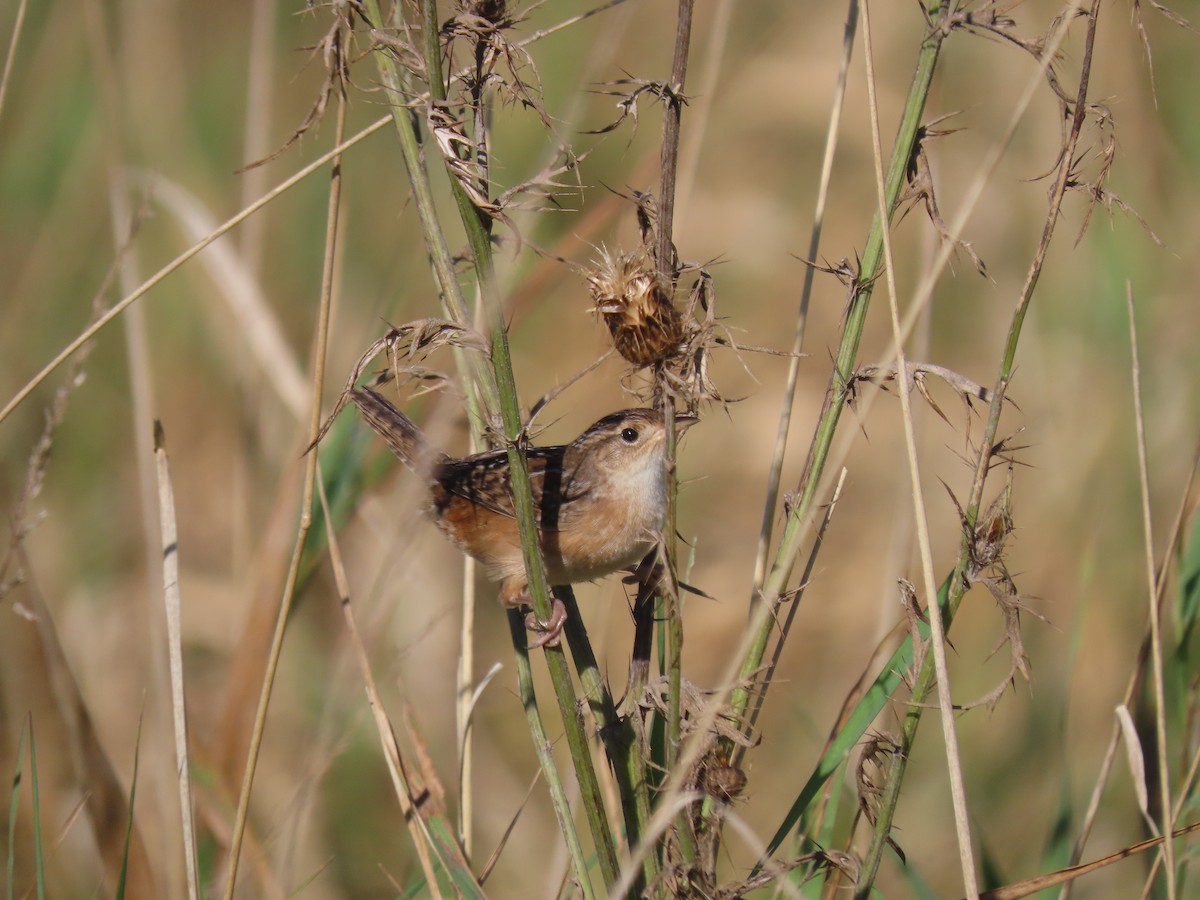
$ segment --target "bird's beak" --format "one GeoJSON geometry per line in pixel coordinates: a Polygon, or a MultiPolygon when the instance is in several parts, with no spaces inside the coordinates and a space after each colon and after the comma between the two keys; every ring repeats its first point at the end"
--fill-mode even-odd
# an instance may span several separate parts
{"type": "Polygon", "coordinates": [[[675,429],[677,437],[682,436],[686,430],[699,421],[698,417],[690,415],[677,414],[674,418],[675,429]]]}

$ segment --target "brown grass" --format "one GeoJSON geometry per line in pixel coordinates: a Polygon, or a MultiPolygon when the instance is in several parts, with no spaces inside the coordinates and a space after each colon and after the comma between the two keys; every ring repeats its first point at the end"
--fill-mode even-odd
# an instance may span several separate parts
{"type": "MultiPolygon", "coordinates": [[[[847,8],[697,4],[680,95],[674,4],[621,4],[557,29],[584,5],[442,4],[439,14],[457,43],[446,72],[471,70],[470,42],[482,40],[497,93],[481,162],[474,111],[450,97],[423,148],[467,306],[476,290],[439,159],[488,210],[520,401],[538,412],[538,443],[563,442],[608,410],[669,395],[704,415],[679,451],[677,579],[711,597],[682,591],[682,663],[673,685],[653,648],[645,701],[665,719],[684,713],[662,804],[658,892],[757,890],[790,876],[805,896],[829,895],[859,876],[907,696],[892,700],[805,825],[824,855],[788,840],[763,872],[751,872],[821,753],[847,696],[882,664],[877,649],[924,628],[932,589],[969,547],[971,585],[945,644],[942,709],[959,745],[956,762],[931,719],[912,751],[890,837],[908,865],[885,853],[876,885],[886,896],[909,896],[916,876],[938,896],[959,896],[972,871],[984,890],[1137,846],[1074,884],[1074,897],[1132,896],[1166,868],[1191,883],[1187,837],[1155,863],[1138,800],[1157,829],[1187,827],[1195,772],[1195,635],[1182,645],[1175,546],[1190,533],[1200,421],[1196,245],[1195,34],[1153,7],[1101,7],[1086,105],[1077,103],[1087,20],[1071,18],[1048,81],[1037,72],[1059,5],[969,6],[946,38],[891,246],[849,379],[852,389],[810,517],[818,525],[844,466],[841,492],[811,564],[799,563],[769,623],[787,637],[752,675],[772,687],[747,720],[727,716],[751,604],[772,565],[823,403],[878,193],[860,20],[823,201],[816,202],[847,8]],[[603,246],[656,268],[659,351],[602,357],[613,343],[584,274],[603,246]],[[674,216],[663,226],[662,130],[665,108],[680,116],[674,216]],[[1030,303],[991,438],[987,418],[1014,309],[1030,303]],[[1060,224],[1032,279],[1056,165],[1067,160],[1060,224]],[[1135,297],[1141,412],[1133,413],[1125,282],[1135,297]],[[1126,704],[1145,778],[1132,774],[1112,709],[1126,704]],[[964,845],[956,850],[950,771],[960,772],[964,845]],[[712,833],[680,837],[706,795],[712,833]],[[970,477],[980,456],[994,465],[985,486],[970,477]],[[776,457],[779,500],[762,507],[776,457]]],[[[393,897],[445,864],[482,876],[488,897],[579,895],[520,705],[509,634],[483,582],[464,664],[462,559],[417,517],[418,491],[349,415],[331,421],[310,503],[303,496],[318,457],[299,458],[365,350],[390,327],[453,320],[435,284],[364,24],[261,2],[244,6],[18,6],[0,15],[6,57],[0,97],[0,256],[7,326],[0,337],[0,498],[11,526],[0,574],[0,770],[22,773],[13,838],[16,896],[33,888],[35,863],[29,759],[15,756],[26,722],[34,726],[49,896],[111,894],[127,857],[127,897],[187,895],[162,603],[160,534],[145,512],[154,418],[165,427],[176,507],[182,650],[202,896],[223,893],[248,757],[259,763],[247,800],[237,896],[393,897]],[[139,761],[130,849],[124,843],[135,753],[139,761]],[[330,160],[341,154],[341,196],[331,198],[330,160]],[[473,681],[500,663],[475,700],[473,681]]],[[[407,410],[455,453],[497,423],[465,412],[488,332],[482,317],[445,346],[419,345],[391,369],[419,385],[407,410]]],[[[904,3],[869,8],[882,170],[926,23],[904,3]]],[[[631,590],[613,578],[575,589],[599,677],[620,699],[635,639],[631,590]]],[[[572,794],[571,765],[540,656],[531,665],[551,756],[572,794]]],[[[600,741],[593,742],[613,834],[627,823],[600,741]]],[[[424,78],[420,40],[391,30],[401,72],[424,78]]],[[[407,98],[425,129],[422,95],[407,98]]]]}

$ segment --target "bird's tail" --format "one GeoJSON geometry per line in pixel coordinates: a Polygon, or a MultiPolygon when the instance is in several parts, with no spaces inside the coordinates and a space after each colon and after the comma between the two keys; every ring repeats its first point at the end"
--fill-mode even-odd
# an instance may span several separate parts
{"type": "Polygon", "coordinates": [[[386,442],[395,455],[410,469],[425,478],[430,477],[433,468],[446,459],[445,454],[433,447],[415,423],[384,397],[369,388],[362,388],[351,391],[351,397],[365,420],[386,442]]]}

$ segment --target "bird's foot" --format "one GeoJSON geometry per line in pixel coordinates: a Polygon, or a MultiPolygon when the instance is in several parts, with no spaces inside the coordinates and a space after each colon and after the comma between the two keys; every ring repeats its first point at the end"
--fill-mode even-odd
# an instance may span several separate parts
{"type": "Polygon", "coordinates": [[[565,606],[561,600],[553,597],[551,616],[545,620],[540,619],[535,612],[530,611],[525,620],[526,628],[532,633],[528,645],[529,649],[536,649],[542,647],[556,647],[560,645],[562,632],[568,616],[565,606]]]}

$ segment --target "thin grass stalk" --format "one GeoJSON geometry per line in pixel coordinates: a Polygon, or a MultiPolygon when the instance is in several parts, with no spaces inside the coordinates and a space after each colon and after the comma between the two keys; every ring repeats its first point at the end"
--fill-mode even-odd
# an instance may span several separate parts
{"type": "Polygon", "coordinates": [[[143,720],[140,714],[135,741],[134,760],[127,806],[127,816],[125,826],[121,862],[114,895],[117,900],[124,900],[126,889],[130,858],[134,835],[134,813],[139,771],[141,736],[143,720]]]}
{"type": "MultiPolygon", "coordinates": [[[[800,584],[789,601],[787,614],[780,626],[780,637],[774,645],[763,679],[764,688],[771,683],[781,657],[785,640],[792,628],[806,585],[811,577],[824,542],[825,535],[840,497],[849,470],[843,467],[827,504],[801,577],[800,584]]],[[[753,733],[758,715],[762,709],[761,694],[758,701],[751,708],[746,727],[748,733],[753,733]]],[[[738,745],[730,758],[730,765],[741,768],[747,749],[744,745],[738,745]]],[[[716,804],[715,799],[710,796],[705,799],[704,816],[710,815],[716,804]]],[[[780,837],[778,833],[770,849],[771,854],[778,847],[780,837]]],[[[764,856],[763,865],[767,862],[764,856]]]]}
{"type": "MultiPolygon", "coordinates": [[[[468,231],[486,307],[492,320],[492,359],[500,397],[500,407],[514,499],[530,593],[536,616],[546,620],[551,614],[550,594],[538,544],[530,481],[522,444],[522,426],[505,324],[495,288],[490,256],[490,245],[482,228],[472,228],[469,218],[463,221],[468,231]]],[[[606,887],[611,886],[618,877],[619,865],[602,795],[577,707],[571,676],[561,647],[546,647],[545,655],[580,789],[585,813],[606,887]]],[[[520,655],[529,639],[522,626],[521,634],[514,633],[514,648],[520,655]]]]}
{"type": "Polygon", "coordinates": [[[694,0],[679,0],[670,84],[665,103],[663,134],[660,158],[660,178],[658,226],[656,237],[655,260],[659,276],[669,284],[673,284],[676,278],[673,239],[673,220],[682,108],[685,98],[683,92],[686,79],[694,0]]]}
{"type": "MultiPolygon", "coordinates": [[[[719,815],[723,826],[727,822],[751,851],[762,857],[764,846],[758,834],[751,825],[728,804],[723,804],[719,809],[719,815]]],[[[794,900],[803,900],[803,896],[797,886],[791,883],[786,869],[774,861],[769,861],[765,867],[769,876],[774,880],[776,896],[782,895],[794,900]]]]}
{"type": "MultiPolygon", "coordinates": [[[[816,271],[812,265],[806,265],[804,274],[791,351],[780,408],[776,439],[769,468],[762,518],[756,552],[750,608],[751,615],[760,596],[767,573],[767,561],[776,515],[784,456],[788,439],[811,297],[816,271]]],[[[806,260],[817,261],[842,113],[858,15],[858,0],[849,0],[838,73],[834,89],[806,260]]],[[[770,680],[768,676],[754,702],[749,721],[752,725],[756,721],[770,680]]]]}
{"type": "MultiPolygon", "coordinates": [[[[499,409],[509,463],[511,483],[524,560],[535,614],[545,620],[551,615],[550,593],[538,543],[530,480],[523,448],[523,427],[503,312],[493,267],[490,238],[490,221],[472,202],[451,172],[450,185],[470,247],[485,314],[491,327],[491,360],[498,392],[499,409]]],[[[601,873],[607,888],[617,880],[619,867],[611,830],[587,740],[577,709],[574,689],[562,647],[546,648],[545,656],[562,719],[601,873]]],[[[426,53],[426,68],[434,101],[441,86],[439,43],[436,36],[437,10],[436,0],[424,0],[422,23],[426,53]]],[[[523,633],[514,645],[519,657],[528,636],[523,633]]],[[[555,773],[546,771],[548,779],[555,773]]]]}
{"type": "MultiPolygon", "coordinates": [[[[662,144],[660,152],[660,179],[655,259],[659,279],[666,285],[674,286],[677,280],[675,247],[673,241],[673,223],[682,111],[689,53],[694,4],[693,0],[679,0],[670,84],[666,94],[662,144]]],[[[678,760],[682,735],[681,692],[682,688],[683,626],[679,593],[675,576],[677,568],[677,483],[676,476],[677,438],[675,427],[675,400],[670,391],[664,391],[662,405],[666,429],[666,452],[668,475],[667,506],[663,536],[665,548],[665,564],[671,576],[664,581],[670,587],[661,594],[667,606],[666,672],[668,679],[668,711],[666,725],[665,757],[667,770],[674,769],[678,760]]],[[[692,819],[685,808],[680,814],[676,835],[683,860],[690,863],[696,859],[696,848],[692,828],[692,819]]]]}
{"type": "MultiPolygon", "coordinates": [[[[535,614],[543,620],[551,616],[550,594],[538,544],[530,480],[522,445],[522,428],[510,353],[498,298],[489,297],[495,287],[489,257],[481,272],[485,302],[492,312],[492,358],[500,395],[500,411],[505,434],[515,509],[522,539],[522,547],[535,614]]],[[[561,647],[546,647],[545,655],[580,788],[584,810],[593,839],[605,885],[610,886],[616,881],[619,865],[602,795],[577,707],[571,676],[561,647]]],[[[529,638],[522,625],[520,634],[514,633],[514,649],[520,654],[529,638]]],[[[472,240],[473,253],[490,253],[489,244],[472,240]]]]}
{"type": "MultiPolygon", "coordinates": [[[[880,668],[880,673],[849,710],[847,701],[839,718],[840,724],[834,729],[812,774],[803,786],[768,846],[768,854],[773,854],[783,843],[815,799],[822,788],[842,765],[857,744],[903,683],[903,674],[912,666],[913,650],[911,637],[906,637],[880,668]]],[[[951,575],[943,581],[938,590],[938,600],[942,610],[943,620],[948,623],[952,617],[946,603],[951,575]]],[[[928,625],[922,622],[918,624],[922,639],[928,638],[928,625]]]]}
{"type": "MultiPolygon", "coordinates": [[[[843,466],[815,535],[812,547],[804,566],[799,585],[794,595],[788,602],[788,611],[780,626],[780,638],[773,647],[763,680],[764,690],[772,681],[782,655],[783,645],[793,625],[805,588],[815,569],[823,544],[826,532],[840,498],[848,470],[843,466]]],[[[751,708],[747,724],[748,731],[752,732],[762,708],[761,695],[751,708]]],[[[746,753],[746,746],[739,745],[731,759],[731,765],[739,766],[746,753]]]]}
{"type": "Polygon", "coordinates": [[[23,27],[28,0],[20,0],[2,72],[0,76],[0,113],[2,113],[16,53],[23,27]]]}
{"type": "MultiPolygon", "coordinates": [[[[1080,865],[1076,865],[983,892],[979,900],[1018,900],[1038,894],[1060,884],[1064,885],[1064,893],[1081,877],[1159,846],[1166,842],[1163,836],[1157,836],[1129,846],[1099,859],[1080,865]]],[[[1172,839],[1177,839],[1200,830],[1200,821],[1171,832],[1172,839]]],[[[1148,885],[1142,896],[1149,896],[1150,890],[1148,885]]]]}
{"type": "MultiPolygon", "coordinates": [[[[167,564],[163,554],[166,544],[155,538],[161,533],[156,520],[154,458],[154,408],[153,373],[145,307],[134,305],[122,321],[128,367],[134,443],[135,447],[146,579],[152,579],[152,573],[167,564]]],[[[130,192],[120,177],[119,167],[113,164],[109,172],[109,199],[116,248],[120,262],[118,280],[122,293],[137,284],[138,261],[132,247],[138,219],[145,211],[135,213],[129,209],[130,192]]],[[[146,629],[153,671],[153,685],[148,694],[151,724],[157,734],[166,727],[168,701],[164,685],[174,675],[167,676],[170,668],[169,631],[151,608],[147,608],[146,629]]],[[[175,815],[166,785],[179,780],[180,773],[177,765],[173,770],[168,756],[152,759],[151,784],[164,787],[150,792],[165,822],[175,815]]],[[[187,877],[185,849],[185,871],[179,871],[177,857],[164,867],[163,878],[177,889],[179,879],[187,877]]],[[[186,829],[180,834],[194,856],[194,837],[186,829]]],[[[147,599],[153,594],[151,580],[147,584],[147,599]]]]}
{"type": "MultiPolygon", "coordinates": [[[[120,131],[119,123],[126,120],[114,55],[100,3],[90,2],[83,4],[90,47],[90,57],[105,115],[104,159],[108,184],[109,211],[116,253],[119,291],[127,293],[139,284],[139,265],[133,242],[149,200],[136,213],[131,207],[131,185],[126,177],[128,136],[120,131]]],[[[156,493],[153,378],[145,307],[133,305],[122,319],[132,410],[132,420],[146,578],[165,565],[159,515],[155,502],[156,493]]],[[[153,673],[148,697],[152,727],[157,734],[166,727],[168,700],[163,686],[169,682],[168,637],[155,610],[147,609],[145,619],[153,673]]],[[[176,814],[167,785],[179,780],[178,768],[172,769],[168,756],[154,758],[155,766],[150,776],[151,784],[163,788],[150,790],[163,821],[170,821],[176,814]]],[[[169,857],[161,876],[177,890],[179,881],[188,877],[179,869],[177,856],[161,846],[169,857]]],[[[190,831],[185,828],[180,834],[187,843],[190,831]]],[[[191,839],[191,851],[194,855],[195,842],[191,839]]],[[[148,590],[145,595],[148,600],[154,591],[148,590]]]]}
{"type": "MultiPolygon", "coordinates": [[[[385,711],[354,614],[350,590],[322,477],[317,480],[318,497],[322,506],[330,555],[339,602],[359,667],[384,756],[405,823],[408,829],[430,892],[436,899],[441,896],[430,852],[437,852],[438,844],[429,833],[426,821],[414,800],[414,791],[401,757],[400,749],[385,711]]],[[[449,871],[449,865],[439,855],[439,862],[449,871]]]]}
{"type": "Polygon", "coordinates": [[[588,861],[581,846],[572,816],[569,801],[562,780],[558,775],[552,752],[552,746],[546,734],[534,687],[532,670],[526,645],[527,635],[523,618],[518,610],[509,610],[507,616],[515,652],[519,698],[526,717],[536,755],[550,792],[553,806],[579,886],[588,900],[597,897],[588,873],[588,861]]]}
{"type": "Polygon", "coordinates": [[[39,900],[45,900],[44,850],[43,846],[40,801],[40,792],[37,759],[36,741],[34,732],[32,712],[28,717],[29,753],[34,836],[36,893],[39,900]]]}
{"type": "Polygon", "coordinates": [[[162,547],[163,597],[167,627],[171,696],[176,756],[176,769],[180,818],[188,896],[192,900],[199,896],[199,869],[197,861],[190,774],[190,761],[183,675],[181,628],[181,596],[179,584],[179,561],[174,497],[162,426],[156,420],[154,438],[156,467],[158,479],[162,547]]]}
{"type": "MultiPolygon", "coordinates": [[[[287,623],[298,580],[304,547],[311,527],[318,454],[313,452],[307,455],[303,480],[299,522],[292,556],[278,613],[247,755],[247,761],[240,790],[229,856],[229,871],[225,899],[232,900],[247,820],[249,803],[268,709],[287,623]]],[[[342,182],[340,154],[333,157],[327,210],[326,236],[319,304],[318,329],[314,344],[311,412],[308,437],[310,446],[320,432],[323,388],[332,301],[342,182]]],[[[337,73],[339,80],[338,101],[334,144],[341,146],[344,138],[346,115],[346,100],[340,67],[337,73]]]]}
{"type": "MultiPolygon", "coordinates": [[[[884,223],[877,212],[874,218],[862,256],[860,275],[851,297],[830,383],[802,477],[799,498],[787,520],[773,566],[764,584],[762,599],[773,613],[785,592],[818,491],[836,428],[845,405],[876,275],[881,264],[884,223]]],[[[885,199],[889,217],[894,214],[905,177],[905,171],[916,142],[918,130],[944,35],[938,20],[946,17],[953,11],[936,0],[928,8],[928,16],[936,22],[922,42],[913,79],[902,115],[885,182],[885,199]]],[[[759,615],[749,650],[743,660],[731,700],[733,714],[739,718],[744,715],[754,690],[754,682],[774,627],[774,615],[759,615]]]]}
{"type": "MultiPolygon", "coordinates": [[[[1069,182],[1077,145],[1085,114],[1099,0],[1094,0],[1088,18],[1080,81],[1070,130],[1061,154],[1058,171],[1050,195],[1048,214],[1038,246],[1014,311],[974,471],[974,480],[965,512],[964,534],[960,555],[947,595],[948,621],[958,609],[967,587],[966,573],[971,558],[973,534],[980,510],[984,485],[1007,388],[1013,373],[1016,351],[1025,317],[1043,266],[1061,209],[1061,203],[1069,182]]],[[[911,704],[905,716],[900,750],[894,757],[881,800],[872,842],[863,866],[855,898],[869,897],[895,813],[899,792],[923,710],[922,706],[935,678],[933,660],[928,656],[913,686],[911,704]]],[[[1064,17],[1064,23],[1045,53],[1050,56],[1064,35],[1069,17],[1064,17]]]]}
{"type": "MultiPolygon", "coordinates": [[[[444,311],[449,319],[464,327],[471,327],[473,321],[454,270],[454,263],[437,214],[432,188],[422,158],[422,152],[404,89],[405,83],[389,53],[382,47],[374,49],[374,55],[387,98],[392,108],[391,118],[396,130],[418,218],[437,281],[444,311]]],[[[488,420],[496,411],[498,402],[495,385],[486,365],[476,355],[462,353],[456,349],[455,358],[462,372],[470,374],[462,381],[473,420],[478,418],[482,402],[488,420]]],[[[432,68],[427,61],[427,73],[431,91],[441,84],[440,55],[435,53],[432,68]]],[[[384,20],[377,0],[365,0],[365,7],[375,27],[382,27],[384,20]]],[[[398,3],[394,14],[401,15],[398,3]]]]}
{"type": "MultiPolygon", "coordinates": [[[[813,284],[815,279],[815,268],[809,264],[805,269],[790,358],[786,375],[775,442],[769,467],[762,518],[756,551],[749,611],[751,618],[761,594],[767,570],[766,565],[776,517],[783,464],[789,434],[813,284]]],[[[807,256],[811,262],[817,259],[844,101],[858,14],[858,0],[850,0],[843,34],[842,49],[829,119],[807,256]]],[[[753,699],[747,719],[749,730],[755,728],[783,646],[782,639],[778,644],[769,669],[753,699]]],[[[794,617],[801,598],[798,594],[791,603],[784,634],[794,617]]],[[[740,745],[734,752],[733,764],[738,766],[746,751],[740,745]]]]}
{"type": "Polygon", "coordinates": [[[733,0],[718,0],[713,6],[712,20],[706,34],[707,38],[704,51],[701,55],[702,65],[699,75],[692,80],[698,85],[689,117],[691,126],[685,140],[681,134],[677,186],[682,184],[682,197],[676,197],[676,205],[681,219],[686,221],[702,148],[710,119],[714,100],[719,95],[725,48],[728,42],[734,5],[733,0]]]}
{"type": "MultiPolygon", "coordinates": [[[[476,564],[473,558],[465,557],[463,573],[462,623],[460,648],[458,726],[461,734],[460,785],[460,829],[464,847],[470,856],[470,835],[474,804],[471,783],[473,764],[471,737],[469,729],[472,704],[471,685],[473,678],[474,622],[476,593],[474,587],[476,564]]],[[[424,6],[421,34],[425,41],[425,57],[433,61],[433,67],[427,73],[430,84],[430,96],[445,99],[448,85],[444,81],[440,65],[441,59],[436,3],[424,6]]],[[[477,392],[469,383],[466,389],[471,420],[472,452],[484,438],[483,422],[479,414],[477,392]]],[[[474,109],[476,113],[476,133],[485,141],[486,133],[483,115],[482,78],[474,79],[474,109]]],[[[487,191],[487,155],[476,145],[476,164],[483,166],[482,190],[487,191]]],[[[475,57],[477,74],[482,65],[482,44],[478,44],[475,57]]],[[[464,351],[456,347],[454,351],[462,372],[464,351]]]]}
{"type": "MultiPolygon", "coordinates": [[[[646,762],[641,751],[641,743],[629,718],[622,719],[618,714],[609,688],[601,672],[588,637],[573,590],[568,586],[557,586],[553,592],[564,603],[568,616],[565,633],[579,677],[583,695],[593,716],[617,785],[628,847],[635,846],[650,819],[651,807],[645,769],[646,762]]],[[[642,858],[644,885],[634,885],[639,889],[654,882],[658,872],[657,854],[649,854],[642,858]]]]}
{"type": "MultiPolygon", "coordinates": [[[[445,235],[437,216],[432,189],[422,159],[418,136],[408,112],[408,105],[401,87],[406,84],[389,53],[379,47],[374,54],[389,101],[421,227],[437,281],[444,314],[448,319],[465,328],[472,328],[473,321],[457,278],[445,235]]],[[[461,751],[459,766],[459,838],[469,857],[471,849],[471,823],[473,818],[472,759],[469,719],[473,674],[475,592],[473,586],[474,562],[468,558],[464,564],[459,665],[456,677],[456,723],[461,751]]],[[[497,406],[495,383],[487,368],[478,357],[455,346],[452,351],[462,378],[472,440],[477,442],[483,434],[483,423],[490,420],[497,406]]],[[[424,49],[436,63],[427,72],[431,95],[445,97],[445,86],[442,80],[436,20],[431,28],[421,28],[422,36],[432,34],[434,47],[424,49]]],[[[377,0],[369,0],[367,8],[373,21],[382,25],[383,19],[377,0]]],[[[398,4],[393,13],[400,17],[398,4]]]]}
{"type": "MultiPolygon", "coordinates": [[[[516,511],[535,610],[541,619],[550,616],[549,594],[537,546],[528,473],[524,458],[514,443],[520,432],[520,419],[504,327],[498,302],[486,302],[494,321],[492,354],[493,373],[473,361],[468,366],[488,402],[488,410],[501,413],[507,438],[516,511]]],[[[466,325],[470,322],[433,202],[432,191],[422,164],[416,133],[406,110],[395,65],[385,51],[375,52],[385,87],[394,106],[393,115],[420,220],[442,292],[452,318],[466,325]]],[[[587,745],[575,712],[572,687],[561,650],[547,650],[547,658],[581,786],[588,781],[584,792],[588,819],[607,884],[616,878],[617,864],[615,850],[587,745]]],[[[480,216],[453,177],[449,178],[475,260],[480,289],[487,300],[494,291],[489,240],[481,225],[480,216]]],[[[428,81],[433,99],[444,98],[435,2],[422,5],[422,20],[428,81]]],[[[528,710],[527,717],[560,824],[569,823],[572,815],[550,755],[541,753],[536,732],[542,732],[539,712],[536,727],[528,710]]],[[[383,22],[377,0],[365,0],[368,14],[374,22],[383,22]]],[[[529,701],[536,704],[530,681],[529,701]]],[[[570,845],[571,835],[563,832],[570,845]]]]}
{"type": "Polygon", "coordinates": [[[636,846],[632,848],[633,865],[626,867],[622,872],[621,879],[610,891],[609,896],[610,900],[618,900],[629,897],[643,856],[655,853],[657,843],[687,809],[693,805],[702,802],[704,795],[692,790],[688,790],[672,784],[671,789],[663,793],[656,805],[654,813],[645,832],[636,846]]]}
{"type": "Polygon", "coordinates": [[[456,734],[459,749],[458,788],[459,799],[458,838],[468,859],[472,859],[474,846],[473,828],[474,816],[474,801],[473,778],[474,766],[472,712],[474,704],[474,652],[476,592],[474,582],[476,568],[473,558],[464,555],[459,658],[456,673],[456,734]]]}
{"type": "MultiPolygon", "coordinates": [[[[930,599],[928,610],[937,691],[941,716],[964,888],[969,898],[977,898],[978,890],[970,828],[945,650],[945,631],[938,606],[927,515],[919,465],[911,398],[912,385],[901,330],[890,227],[882,231],[888,303],[895,344],[898,385],[912,493],[913,507],[926,597],[930,599]]],[[[882,146],[879,131],[879,118],[873,55],[873,38],[869,0],[863,0],[864,52],[876,186],[881,219],[886,209],[882,146]]]]}
{"type": "Polygon", "coordinates": [[[97,334],[135,302],[140,299],[167,277],[218,239],[310,175],[318,171],[346,150],[383,128],[391,121],[391,117],[383,117],[336,146],[279,184],[266,194],[225,221],[202,240],[194,244],[162,268],[136,289],[95,319],[16,393],[0,411],[1,423],[51,374],[97,334]]]}
{"type": "MultiPolygon", "coordinates": [[[[270,153],[269,135],[274,83],[272,68],[276,58],[275,49],[276,30],[274,26],[277,0],[253,0],[249,33],[242,153],[246,160],[260,160],[270,153]]],[[[266,220],[252,219],[239,236],[239,250],[246,267],[257,276],[260,272],[266,220]]],[[[254,166],[242,172],[242,201],[246,204],[266,187],[266,167],[254,166]]]]}
{"type": "MultiPolygon", "coordinates": [[[[1068,865],[1074,866],[1080,863],[1095,820],[1098,814],[1104,788],[1111,773],[1121,735],[1119,724],[1114,723],[1079,833],[1068,860],[1068,865]]],[[[1193,460],[1170,533],[1168,546],[1164,553],[1164,562],[1160,569],[1165,569],[1165,560],[1178,553],[1179,543],[1182,539],[1184,520],[1195,483],[1200,472],[1200,443],[1193,452],[1193,460]]],[[[1120,705],[1128,706],[1141,687],[1150,650],[1149,622],[1145,631],[1120,705]]],[[[1167,578],[1158,578],[1156,601],[1160,609],[1165,601],[1167,578]]],[[[1182,787],[1175,812],[1176,819],[1188,792],[1182,787]]],[[[1067,900],[1073,884],[1068,881],[1060,895],[1060,900],[1067,900]]]]}
{"type": "Polygon", "coordinates": [[[1170,770],[1167,759],[1166,708],[1164,684],[1161,623],[1157,595],[1153,534],[1144,416],[1141,393],[1141,374],[1132,286],[1127,280],[1126,287],[1131,353],[1131,369],[1136,437],[1137,441],[1139,481],[1147,581],[1151,646],[1152,687],[1156,709],[1155,722],[1161,810],[1160,834],[1164,837],[1163,852],[1168,899],[1174,900],[1176,893],[1176,876],[1172,835],[1172,806],[1170,792],[1170,770]]]}

